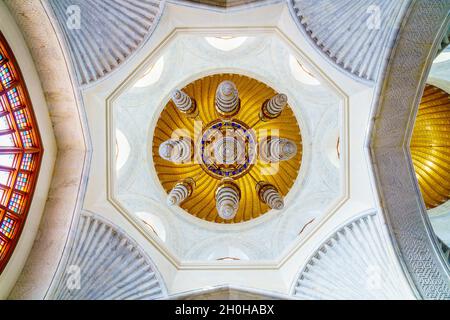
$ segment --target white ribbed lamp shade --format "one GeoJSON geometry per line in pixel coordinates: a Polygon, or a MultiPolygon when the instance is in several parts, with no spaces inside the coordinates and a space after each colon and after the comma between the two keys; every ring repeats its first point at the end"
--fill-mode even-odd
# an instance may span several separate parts
{"type": "Polygon", "coordinates": [[[261,201],[265,203],[272,209],[278,210],[282,210],[284,207],[284,202],[283,198],[279,192],[278,191],[276,187],[271,184],[262,182],[258,183],[257,188],[258,195],[261,201]]]}
{"type": "Polygon", "coordinates": [[[177,183],[172,189],[168,195],[167,198],[167,204],[170,206],[175,206],[179,205],[184,201],[192,194],[195,184],[193,180],[191,179],[187,179],[177,183]]]}
{"type": "Polygon", "coordinates": [[[222,81],[219,85],[216,91],[215,104],[217,112],[221,115],[226,116],[231,116],[235,114],[239,111],[240,103],[238,91],[235,84],[230,81],[222,81]]]}
{"type": "Polygon", "coordinates": [[[284,161],[292,159],[297,153],[297,148],[296,144],[292,141],[288,139],[281,138],[275,137],[268,137],[263,139],[260,143],[260,155],[261,159],[265,162],[271,163],[275,163],[280,161],[284,161]]]}
{"type": "Polygon", "coordinates": [[[286,106],[288,100],[286,95],[284,94],[278,94],[273,97],[265,102],[262,107],[261,114],[260,116],[262,120],[267,120],[277,118],[281,113],[286,106]]]}
{"type": "Polygon", "coordinates": [[[181,112],[185,114],[194,116],[198,114],[196,104],[194,100],[187,95],[187,94],[180,90],[177,89],[171,92],[171,98],[177,109],[181,112]]]}
{"type": "Polygon", "coordinates": [[[159,153],[160,157],[168,161],[175,163],[183,163],[187,162],[191,160],[192,150],[192,145],[191,140],[187,138],[181,139],[171,139],[164,142],[160,145],[159,149],[159,153]]]}
{"type": "Polygon", "coordinates": [[[237,185],[230,181],[225,181],[220,184],[216,192],[216,207],[219,215],[222,219],[226,220],[230,220],[234,218],[239,208],[240,195],[240,191],[237,185]]]}

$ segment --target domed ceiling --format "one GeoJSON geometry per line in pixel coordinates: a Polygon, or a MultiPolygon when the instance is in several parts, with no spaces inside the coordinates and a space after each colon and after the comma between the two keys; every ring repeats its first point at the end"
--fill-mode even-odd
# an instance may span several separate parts
{"type": "Polygon", "coordinates": [[[441,89],[431,85],[427,85],[424,92],[419,108],[410,146],[412,159],[419,184],[425,203],[428,209],[436,207],[444,203],[450,199],[450,95],[441,89]]]}
{"type": "Polygon", "coordinates": [[[221,223],[235,223],[247,221],[256,218],[265,213],[271,208],[282,209],[284,205],[282,197],[287,194],[297,177],[300,166],[302,151],[300,129],[293,111],[286,103],[286,97],[263,83],[246,76],[235,74],[217,74],[199,79],[184,87],[180,94],[186,93],[185,99],[192,99],[195,104],[192,108],[195,115],[184,113],[177,108],[172,99],[165,107],[156,125],[153,141],[153,159],[159,179],[167,193],[176,197],[178,191],[183,193],[183,186],[176,186],[188,179],[186,193],[183,198],[174,200],[181,203],[181,207],[189,213],[201,219],[221,223]],[[216,194],[227,179],[237,187],[236,211],[229,217],[221,215],[220,207],[216,200],[216,194]],[[234,114],[221,114],[215,109],[219,86],[235,84],[236,94],[236,109],[234,114]],[[161,157],[161,147],[167,147],[168,142],[175,144],[182,138],[189,141],[186,147],[189,151],[183,162],[172,161],[161,157]],[[264,103],[270,102],[273,97],[275,102],[281,101],[282,110],[272,119],[261,115],[264,103]],[[265,159],[279,152],[280,147],[293,149],[285,152],[282,159],[265,159]],[[258,190],[265,185],[267,190],[273,197],[265,200],[263,190],[258,190]],[[183,137],[173,138],[177,134],[183,137]],[[265,151],[270,144],[271,149],[265,151]]]}
{"type": "Polygon", "coordinates": [[[215,37],[210,34],[180,32],[173,34],[156,53],[149,56],[139,68],[109,99],[109,128],[112,138],[109,142],[111,164],[109,168],[111,199],[146,235],[174,253],[184,265],[193,261],[252,260],[274,260],[297,239],[304,237],[344,196],[346,151],[347,137],[342,128],[346,114],[344,97],[304,59],[296,55],[276,33],[243,34],[238,37],[215,37]],[[340,136],[340,158],[336,147],[340,136]]]}

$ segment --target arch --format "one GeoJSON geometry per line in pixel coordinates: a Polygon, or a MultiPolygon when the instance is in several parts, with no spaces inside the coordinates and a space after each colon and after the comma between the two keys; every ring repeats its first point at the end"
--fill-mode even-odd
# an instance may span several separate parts
{"type": "Polygon", "coordinates": [[[8,262],[19,239],[26,220],[33,195],[39,171],[43,152],[43,148],[33,109],[23,77],[13,54],[2,33],[0,31],[0,274],[8,262]]]}

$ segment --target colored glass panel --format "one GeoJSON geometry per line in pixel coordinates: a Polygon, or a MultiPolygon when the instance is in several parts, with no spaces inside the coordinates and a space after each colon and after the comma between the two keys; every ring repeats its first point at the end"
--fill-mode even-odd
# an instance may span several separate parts
{"type": "Polygon", "coordinates": [[[8,100],[11,107],[11,108],[15,109],[21,106],[21,103],[19,93],[17,88],[10,89],[7,93],[8,100]]]}
{"type": "Polygon", "coordinates": [[[9,217],[4,217],[4,218],[0,226],[0,232],[5,236],[9,238],[11,238],[12,237],[14,232],[17,225],[17,222],[11,218],[9,217]]]}
{"type": "Polygon", "coordinates": [[[23,129],[29,126],[28,119],[26,112],[23,108],[22,110],[17,111],[14,113],[16,122],[19,129],[23,129]]]}
{"type": "Polygon", "coordinates": [[[8,64],[6,64],[0,67],[0,81],[3,87],[4,88],[8,88],[12,82],[13,80],[13,78],[9,66],[8,68],[8,64]]]}
{"type": "Polygon", "coordinates": [[[23,195],[17,193],[13,193],[11,197],[8,205],[8,209],[13,212],[17,214],[21,214],[23,209],[24,202],[24,198],[23,195]]]}
{"type": "Polygon", "coordinates": [[[21,191],[25,192],[28,190],[29,180],[29,175],[24,173],[19,173],[17,177],[16,182],[15,189],[21,191]]]}
{"type": "Polygon", "coordinates": [[[22,161],[21,168],[23,170],[31,171],[33,168],[33,154],[24,154],[22,161]]]}
{"type": "Polygon", "coordinates": [[[32,147],[33,146],[33,142],[32,138],[31,133],[30,131],[21,131],[20,134],[23,145],[26,148],[32,147]]]}

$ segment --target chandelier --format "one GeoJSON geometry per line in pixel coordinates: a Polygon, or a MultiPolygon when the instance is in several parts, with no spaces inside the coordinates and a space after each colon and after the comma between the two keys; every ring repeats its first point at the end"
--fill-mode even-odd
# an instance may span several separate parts
{"type": "Polygon", "coordinates": [[[176,88],[171,94],[171,99],[164,109],[156,126],[153,145],[153,157],[158,176],[168,194],[166,203],[171,206],[181,206],[189,213],[209,221],[230,223],[246,221],[262,214],[270,209],[280,210],[284,208],[284,196],[297,176],[301,160],[301,136],[297,122],[288,104],[287,96],[276,92],[265,84],[246,76],[230,74],[219,74],[200,79],[180,90],[176,88]]]}

